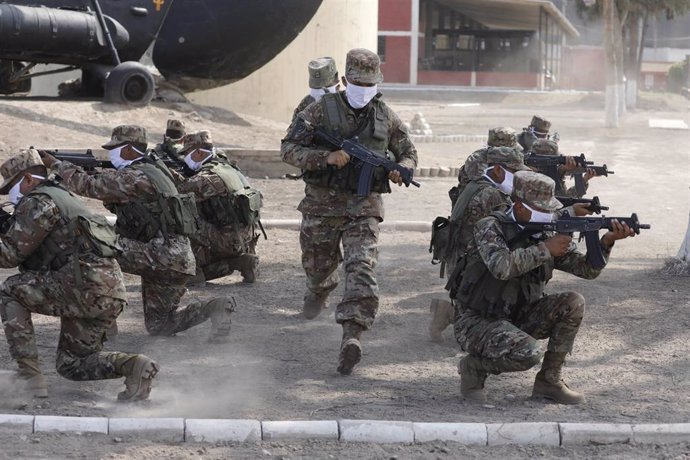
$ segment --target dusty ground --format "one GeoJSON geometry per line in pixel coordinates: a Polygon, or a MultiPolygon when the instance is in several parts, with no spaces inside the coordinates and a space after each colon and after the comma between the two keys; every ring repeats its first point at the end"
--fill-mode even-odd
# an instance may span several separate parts
{"type": "MultiPolygon", "coordinates": [[[[374,329],[364,335],[364,358],[351,377],[341,377],[335,371],[340,334],[332,313],[339,291],[332,297],[330,310],[309,323],[299,317],[304,286],[296,231],[269,229],[269,241],[261,241],[262,277],[255,285],[242,285],[237,274],[190,290],[189,299],[233,294],[240,302],[230,343],[221,346],[205,344],[208,328],[203,325],[171,338],[156,338],[145,335],[137,278],[127,275],[130,305],[119,321],[120,335],[106,344],[108,349],[143,352],[158,360],[162,367],[149,403],[125,407],[114,402],[121,381],[78,383],[60,378],[53,369],[59,322],[52,318],[35,317],[39,348],[51,389],[50,400],[22,400],[0,387],[0,413],[120,416],[172,416],[210,418],[255,418],[263,420],[364,418],[425,421],[522,421],[687,422],[690,414],[690,361],[687,355],[690,323],[688,278],[666,276],[658,272],[665,258],[675,254],[685,233],[689,203],[690,134],[686,131],[650,130],[647,125],[648,118],[689,118],[686,100],[649,104],[653,109],[628,114],[620,130],[603,130],[603,113],[586,99],[576,104],[570,95],[561,99],[514,97],[475,106],[449,106],[454,100],[439,102],[395,99],[392,105],[406,118],[420,110],[439,134],[484,134],[489,127],[505,124],[518,128],[527,124],[533,112],[551,118],[565,152],[582,153],[616,171],[609,179],[597,179],[589,190],[612,208],[609,215],[628,215],[635,211],[653,230],[616,245],[609,266],[597,280],[588,282],[560,273],[550,285],[550,291],[577,290],[588,299],[588,311],[565,374],[570,385],[588,395],[588,403],[574,408],[529,400],[535,370],[488,379],[489,403],[481,407],[461,400],[456,364],[462,354],[448,329],[444,344],[433,344],[427,338],[429,299],[442,295],[443,282],[429,262],[427,233],[382,231],[378,272],[382,304],[374,329]]],[[[424,446],[352,446],[330,443],[294,443],[215,447],[169,446],[146,443],[113,444],[109,437],[68,440],[36,435],[14,445],[0,456],[145,458],[202,456],[215,457],[306,457],[433,458],[446,456],[519,458],[544,455],[549,457],[688,458],[689,446],[655,447],[622,446],[575,449],[470,449],[443,444],[424,446]]],[[[161,135],[167,117],[183,112],[161,106],[127,112],[94,103],[60,103],[0,101],[1,148],[53,142],[58,147],[100,142],[109,135],[109,127],[124,121],[142,122],[161,135]]],[[[428,220],[449,213],[447,191],[456,179],[424,179],[421,190],[396,190],[387,199],[387,220],[428,220]]],[[[215,137],[223,143],[270,148],[282,134],[281,125],[224,113],[193,121],[194,128],[210,125],[215,137]]],[[[285,180],[253,180],[266,196],[265,218],[295,218],[303,184],[285,180]]],[[[459,165],[477,144],[418,144],[421,165],[459,165]]],[[[0,341],[0,369],[13,369],[4,339],[0,341]]]]}

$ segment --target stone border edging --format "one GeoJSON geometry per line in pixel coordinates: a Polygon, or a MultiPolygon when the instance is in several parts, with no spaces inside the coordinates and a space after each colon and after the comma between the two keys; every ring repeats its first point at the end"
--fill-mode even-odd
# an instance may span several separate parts
{"type": "Polygon", "coordinates": [[[132,437],[165,442],[251,442],[285,440],[327,440],[349,442],[400,443],[410,444],[437,441],[447,441],[468,445],[497,446],[510,444],[515,445],[568,446],[573,445],[625,443],[662,444],[690,442],[690,423],[650,424],[580,423],[537,422],[521,423],[436,423],[401,421],[363,420],[270,421],[243,419],[128,418],[45,416],[36,416],[13,414],[0,414],[0,433],[23,435],[50,432],[77,434],[94,433],[132,437]]]}
{"type": "Polygon", "coordinates": [[[410,140],[414,143],[449,143],[472,142],[487,144],[488,136],[486,135],[458,134],[454,135],[435,135],[413,134],[409,134],[410,140]]]}

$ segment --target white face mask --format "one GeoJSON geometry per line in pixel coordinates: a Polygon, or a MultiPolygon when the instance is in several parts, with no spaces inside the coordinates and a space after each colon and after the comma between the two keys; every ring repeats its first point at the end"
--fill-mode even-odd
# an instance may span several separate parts
{"type": "Polygon", "coordinates": [[[345,89],[346,96],[349,103],[353,108],[358,109],[365,107],[374,97],[378,92],[377,85],[366,87],[356,85],[349,82],[348,83],[345,89]]]}
{"type": "Polygon", "coordinates": [[[329,87],[314,89],[315,88],[310,88],[310,95],[316,100],[314,101],[319,101],[322,96],[327,93],[334,93],[337,91],[338,83],[337,83],[329,87]]]}
{"type": "Polygon", "coordinates": [[[494,181],[487,173],[494,167],[490,167],[484,170],[484,177],[491,181],[501,192],[508,195],[512,194],[513,188],[513,180],[514,176],[513,173],[500,166],[504,172],[505,176],[503,182],[499,184],[494,181]]]}
{"type": "Polygon", "coordinates": [[[523,202],[522,204],[531,212],[530,222],[537,223],[549,223],[554,221],[554,213],[547,213],[535,210],[523,202]]]}
{"type": "MultiPolygon", "coordinates": [[[[9,190],[8,195],[10,202],[16,206],[23,197],[23,194],[20,193],[20,186],[24,179],[22,176],[22,179],[19,181],[9,190]]],[[[31,177],[42,180],[45,180],[45,177],[37,175],[32,174],[31,177]]]]}
{"type": "Polygon", "coordinates": [[[184,157],[184,161],[189,168],[194,171],[198,171],[202,166],[206,162],[213,157],[214,150],[202,149],[194,149],[184,157]],[[206,156],[201,162],[197,162],[192,159],[192,154],[196,152],[198,150],[206,154],[206,156]]]}
{"type": "MultiPolygon", "coordinates": [[[[109,157],[110,161],[115,168],[119,170],[131,164],[136,161],[140,160],[142,158],[138,158],[131,160],[124,160],[121,156],[121,150],[125,147],[130,144],[125,144],[125,145],[109,150],[109,157]]],[[[143,156],[145,154],[140,151],[133,146],[131,146],[133,150],[143,156]]]]}

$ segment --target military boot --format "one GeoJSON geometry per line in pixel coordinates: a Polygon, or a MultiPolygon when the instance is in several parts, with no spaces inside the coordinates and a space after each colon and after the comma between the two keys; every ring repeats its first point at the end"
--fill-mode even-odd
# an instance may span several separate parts
{"type": "Polygon", "coordinates": [[[316,318],[326,306],[326,302],[328,297],[328,293],[316,293],[309,291],[305,294],[303,308],[302,310],[304,318],[310,320],[316,318]]]}
{"type": "Polygon", "coordinates": [[[484,387],[485,381],[488,375],[487,371],[482,366],[480,358],[470,355],[468,355],[461,359],[458,365],[458,372],[461,377],[461,393],[465,399],[477,402],[486,402],[486,393],[484,387]]]}
{"type": "Polygon", "coordinates": [[[213,299],[205,304],[202,308],[207,309],[211,322],[211,332],[208,341],[212,343],[223,343],[227,342],[231,327],[231,313],[235,311],[237,304],[234,297],[221,297],[213,299]]]}
{"type": "Polygon", "coordinates": [[[429,327],[429,332],[431,340],[435,342],[442,342],[443,340],[442,332],[450,325],[454,323],[455,309],[451,302],[441,299],[432,299],[430,306],[432,317],[429,327]]]}
{"type": "Polygon", "coordinates": [[[339,358],[338,368],[338,372],[343,375],[350,375],[355,365],[361,360],[362,350],[360,341],[361,335],[364,329],[361,325],[353,321],[346,321],[342,323],[343,333],[339,358]]]}
{"type": "Polygon", "coordinates": [[[125,376],[125,390],[118,394],[118,401],[125,402],[143,400],[147,399],[150,393],[153,379],[160,369],[159,365],[145,355],[129,355],[123,354],[122,358],[118,359],[114,364],[119,373],[125,376]]]}
{"type": "Polygon", "coordinates": [[[16,360],[18,365],[17,379],[23,382],[23,386],[27,393],[36,398],[48,398],[48,383],[40,369],[38,358],[20,358],[16,360]]]}
{"type": "Polygon", "coordinates": [[[259,275],[259,257],[255,255],[251,254],[245,254],[239,257],[237,269],[239,270],[245,283],[254,283],[259,275]]]}
{"type": "Polygon", "coordinates": [[[545,398],[550,399],[560,404],[579,404],[585,402],[585,396],[570,389],[561,377],[561,370],[564,364],[566,352],[553,352],[547,351],[544,356],[542,367],[535,379],[532,396],[536,398],[545,398]]]}

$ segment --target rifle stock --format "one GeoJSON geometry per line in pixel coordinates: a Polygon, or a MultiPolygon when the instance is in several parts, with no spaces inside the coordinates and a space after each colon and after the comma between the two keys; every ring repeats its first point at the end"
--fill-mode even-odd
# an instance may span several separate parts
{"type": "MultiPolygon", "coordinates": [[[[94,156],[92,149],[78,150],[42,149],[36,149],[40,155],[47,153],[61,161],[67,161],[88,171],[94,170],[98,168],[103,169],[114,169],[112,163],[107,159],[100,159],[94,156]]],[[[177,170],[179,172],[184,173],[188,172],[184,169],[184,164],[167,157],[162,160],[168,168],[177,170]]],[[[150,151],[147,155],[151,155],[150,151]]]]}

